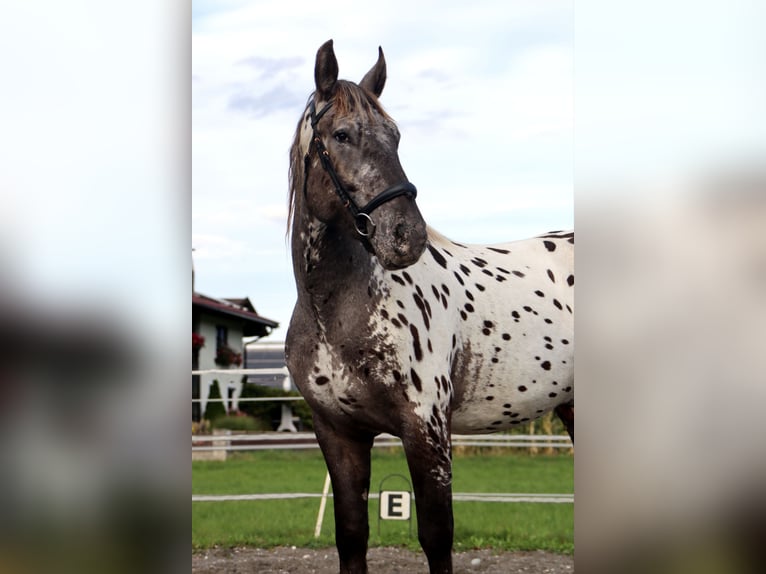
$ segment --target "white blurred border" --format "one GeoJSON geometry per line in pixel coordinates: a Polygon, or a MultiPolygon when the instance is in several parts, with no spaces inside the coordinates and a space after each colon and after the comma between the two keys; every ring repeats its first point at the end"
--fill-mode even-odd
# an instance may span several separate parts
{"type": "Polygon", "coordinates": [[[761,363],[766,331],[766,122],[762,104],[766,93],[766,39],[760,28],[766,14],[764,3],[740,1],[610,3],[587,1],[577,3],[575,20],[575,215],[577,231],[578,443],[576,461],[576,540],[578,566],[589,572],[611,571],[716,572],[750,572],[766,531],[766,437],[760,428],[766,389],[761,363]]]}
{"type": "Polygon", "coordinates": [[[188,541],[177,536],[179,526],[188,533],[189,466],[188,441],[189,393],[190,191],[190,2],[176,1],[107,2],[88,0],[65,2],[35,0],[4,5],[0,22],[0,68],[4,71],[0,102],[0,308],[0,378],[2,386],[0,406],[0,516],[0,570],[29,571],[171,571],[188,568],[188,541]]]}

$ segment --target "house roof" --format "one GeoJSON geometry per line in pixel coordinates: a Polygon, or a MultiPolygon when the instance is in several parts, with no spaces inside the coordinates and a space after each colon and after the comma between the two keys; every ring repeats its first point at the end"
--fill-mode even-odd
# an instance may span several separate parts
{"type": "Polygon", "coordinates": [[[243,326],[243,337],[269,335],[271,329],[278,327],[280,323],[258,315],[249,298],[240,298],[220,299],[207,296],[193,291],[192,298],[192,307],[214,315],[221,315],[241,319],[243,326]]]}

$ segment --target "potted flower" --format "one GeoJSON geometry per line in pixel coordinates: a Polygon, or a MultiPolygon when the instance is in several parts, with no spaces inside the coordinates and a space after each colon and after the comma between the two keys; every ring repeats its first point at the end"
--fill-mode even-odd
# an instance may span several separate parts
{"type": "Polygon", "coordinates": [[[194,352],[199,351],[200,348],[204,346],[205,338],[199,334],[192,332],[192,347],[194,352]]]}
{"type": "Polygon", "coordinates": [[[216,353],[215,363],[226,368],[231,365],[240,366],[242,363],[242,357],[241,353],[238,353],[226,345],[220,345],[217,349],[217,355],[216,353]]]}

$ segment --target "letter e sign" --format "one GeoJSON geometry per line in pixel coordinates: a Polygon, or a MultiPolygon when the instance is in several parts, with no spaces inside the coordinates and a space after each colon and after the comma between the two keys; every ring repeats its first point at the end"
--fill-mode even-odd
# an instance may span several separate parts
{"type": "Polygon", "coordinates": [[[386,520],[409,520],[410,516],[410,491],[382,491],[380,494],[380,518],[386,520]]]}

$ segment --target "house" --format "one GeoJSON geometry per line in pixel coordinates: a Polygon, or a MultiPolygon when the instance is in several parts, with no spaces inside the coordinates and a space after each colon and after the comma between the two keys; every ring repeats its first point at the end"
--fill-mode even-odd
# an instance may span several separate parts
{"type": "Polygon", "coordinates": [[[193,421],[199,421],[205,411],[212,383],[217,379],[226,411],[237,409],[237,401],[241,393],[243,376],[232,370],[243,367],[244,344],[242,338],[257,340],[270,334],[273,329],[279,326],[277,322],[259,315],[249,298],[228,298],[220,299],[201,294],[192,290],[193,366],[193,371],[216,371],[192,375],[193,398],[201,401],[193,403],[192,414],[193,421]],[[231,375],[226,374],[229,369],[233,371],[231,375]]]}

